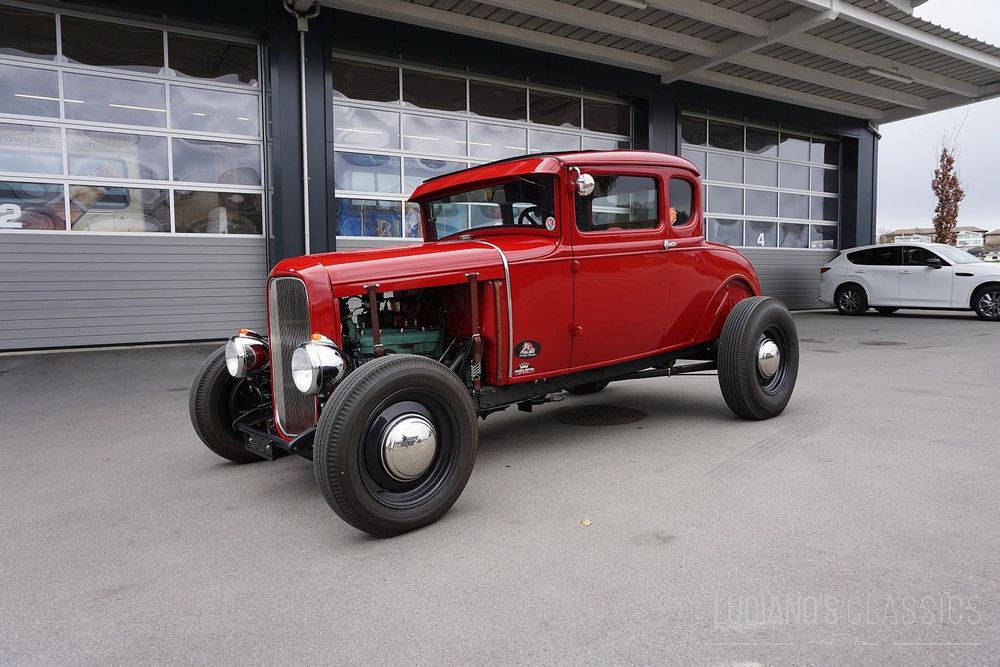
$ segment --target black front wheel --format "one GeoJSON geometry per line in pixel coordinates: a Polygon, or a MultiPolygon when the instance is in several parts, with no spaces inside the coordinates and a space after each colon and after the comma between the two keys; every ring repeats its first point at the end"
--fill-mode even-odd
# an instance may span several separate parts
{"type": "Polygon", "coordinates": [[[740,301],[729,314],[718,342],[718,355],[717,360],[720,389],[727,404],[736,415],[748,419],[761,420],[775,417],[784,410],[791,397],[796,381],[799,362],[799,349],[797,331],[791,315],[781,301],[768,297],[752,297],[740,301]]]}
{"type": "Polygon", "coordinates": [[[347,523],[374,536],[387,537],[417,529],[440,519],[451,507],[462,492],[472,472],[478,443],[476,413],[467,388],[452,371],[434,360],[414,355],[391,355],[363,364],[339,385],[324,408],[316,432],[313,461],[316,480],[328,504],[347,523]]]}
{"type": "Polygon", "coordinates": [[[253,409],[259,400],[247,381],[234,379],[227,370],[224,345],[209,356],[197,372],[189,394],[189,411],[193,427],[204,444],[217,455],[236,463],[248,463],[264,460],[259,456],[250,452],[245,448],[243,434],[232,428],[235,418],[253,409]]]}
{"type": "Polygon", "coordinates": [[[1000,321],[1000,285],[994,284],[979,289],[973,296],[973,306],[978,317],[983,320],[990,321],[1000,321]]]}

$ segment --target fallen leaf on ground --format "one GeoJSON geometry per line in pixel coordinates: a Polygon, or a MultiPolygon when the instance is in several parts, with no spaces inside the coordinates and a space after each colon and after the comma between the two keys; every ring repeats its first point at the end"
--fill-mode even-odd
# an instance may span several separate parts
{"type": "Polygon", "coordinates": [[[586,519],[581,520],[580,524],[585,527],[589,526],[593,523],[590,519],[584,518],[586,519]]]}

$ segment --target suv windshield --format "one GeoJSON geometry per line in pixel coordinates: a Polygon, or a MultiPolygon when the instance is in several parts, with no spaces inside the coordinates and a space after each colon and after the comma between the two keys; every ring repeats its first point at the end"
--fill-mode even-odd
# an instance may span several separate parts
{"type": "Polygon", "coordinates": [[[479,227],[513,227],[518,226],[539,229],[554,229],[554,177],[550,175],[534,175],[519,177],[429,201],[425,205],[429,232],[438,239],[479,227]]]}
{"type": "Polygon", "coordinates": [[[967,252],[951,246],[943,245],[934,245],[933,250],[941,255],[946,259],[953,264],[962,264],[977,263],[981,261],[974,256],[967,252]]]}

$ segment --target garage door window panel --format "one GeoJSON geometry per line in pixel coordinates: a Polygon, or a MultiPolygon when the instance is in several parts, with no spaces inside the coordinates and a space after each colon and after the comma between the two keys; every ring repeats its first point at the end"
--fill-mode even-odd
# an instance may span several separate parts
{"type": "Polygon", "coordinates": [[[527,148],[527,131],[522,128],[500,125],[469,122],[469,156],[479,159],[494,160],[525,154],[527,148]]]}
{"type": "Polygon", "coordinates": [[[173,128],[194,131],[218,134],[225,134],[257,138],[260,134],[260,104],[258,95],[197,87],[170,86],[171,124],[173,128]]]}
{"type": "Polygon", "coordinates": [[[452,156],[465,156],[467,151],[466,125],[464,121],[431,116],[403,115],[403,150],[418,153],[452,156]]]}
{"type": "Polygon", "coordinates": [[[402,201],[337,198],[335,202],[335,218],[337,226],[337,234],[343,236],[368,237],[400,237],[402,229],[402,201]]]}
{"type": "Polygon", "coordinates": [[[132,80],[123,78],[76,74],[67,72],[63,76],[65,96],[65,113],[67,119],[136,126],[163,128],[167,127],[166,89],[163,84],[132,80]]]}
{"type": "Polygon", "coordinates": [[[41,183],[0,180],[0,230],[5,231],[65,231],[67,226],[64,193],[64,186],[59,183],[41,183]]]}
{"type": "Polygon", "coordinates": [[[122,232],[167,233],[171,232],[169,194],[167,190],[140,188],[127,188],[109,185],[75,184],[68,185],[71,230],[75,232],[122,232]]]}
{"type": "Polygon", "coordinates": [[[0,113],[51,118],[58,118],[60,114],[60,99],[58,75],[55,71],[28,67],[0,64],[0,113]]]}
{"type": "Polygon", "coordinates": [[[444,175],[467,168],[468,163],[424,158],[405,158],[403,162],[404,174],[404,194],[408,195],[426,180],[444,175]]]}
{"type": "Polygon", "coordinates": [[[62,135],[58,128],[9,123],[0,123],[0,172],[15,174],[61,175],[63,171],[62,160],[62,135]]]}
{"type": "Polygon", "coordinates": [[[734,246],[744,246],[743,224],[743,220],[715,218],[709,218],[707,221],[707,237],[709,241],[734,246]]]}
{"type": "Polygon", "coordinates": [[[404,69],[402,74],[403,92],[403,101],[405,106],[413,106],[418,108],[445,111],[467,111],[466,93],[466,81],[460,78],[404,69]]]}
{"type": "Polygon", "coordinates": [[[259,79],[256,46],[170,32],[168,36],[168,45],[170,70],[179,78],[191,78],[224,83],[257,86],[259,79]]]}
{"type": "Polygon", "coordinates": [[[827,250],[839,248],[838,242],[839,230],[837,226],[826,226],[812,225],[810,235],[810,247],[814,249],[822,249],[827,250]]]}
{"type": "Polygon", "coordinates": [[[333,95],[335,99],[340,98],[363,101],[386,102],[396,102],[400,99],[399,86],[399,68],[337,59],[333,59],[333,95]]]}
{"type": "Polygon", "coordinates": [[[757,247],[777,247],[777,223],[773,222],[759,221],[748,221],[746,230],[747,238],[747,245],[751,245],[757,247]]]}
{"type": "Polygon", "coordinates": [[[69,175],[99,178],[157,180],[169,180],[168,167],[168,141],[166,137],[140,134],[70,129],[66,131],[69,175]]]}
{"type": "Polygon", "coordinates": [[[515,121],[527,121],[527,90],[523,88],[508,86],[473,80],[469,82],[469,110],[473,114],[485,117],[515,121]]]}
{"type": "Polygon", "coordinates": [[[261,186],[261,159],[259,147],[254,144],[176,138],[172,140],[174,181],[216,183],[232,185],[261,186]]]}
{"type": "Polygon", "coordinates": [[[237,235],[259,235],[263,233],[262,194],[249,192],[220,192],[187,190],[179,189],[174,191],[174,204],[176,231],[182,233],[237,235]]]}
{"type": "Polygon", "coordinates": [[[400,113],[381,111],[371,109],[334,105],[334,140],[336,145],[352,146],[387,149],[400,149],[400,113]]]}
{"type": "Polygon", "coordinates": [[[164,66],[163,32],[160,30],[62,15],[60,21],[62,44],[62,54],[68,61],[84,65],[154,74],[162,73],[164,66]]]}
{"type": "Polygon", "coordinates": [[[51,61],[56,56],[56,31],[55,18],[53,14],[12,7],[0,7],[0,55],[9,55],[26,58],[34,58],[51,61]]]}

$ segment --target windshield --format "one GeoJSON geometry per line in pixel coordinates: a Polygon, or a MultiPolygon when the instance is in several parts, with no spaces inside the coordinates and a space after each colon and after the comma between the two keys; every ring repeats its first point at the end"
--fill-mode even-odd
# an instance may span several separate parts
{"type": "Polygon", "coordinates": [[[950,246],[944,245],[933,246],[933,250],[941,255],[947,260],[953,264],[964,264],[977,263],[981,261],[966,251],[950,246]]]}
{"type": "Polygon", "coordinates": [[[425,203],[429,236],[439,239],[458,233],[481,227],[524,227],[555,230],[554,205],[554,177],[550,175],[533,175],[519,177],[429,201],[425,203]]]}

